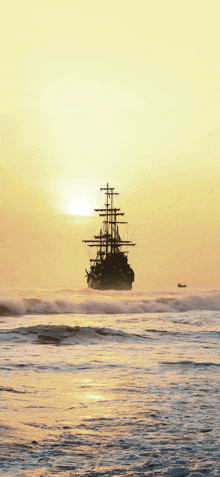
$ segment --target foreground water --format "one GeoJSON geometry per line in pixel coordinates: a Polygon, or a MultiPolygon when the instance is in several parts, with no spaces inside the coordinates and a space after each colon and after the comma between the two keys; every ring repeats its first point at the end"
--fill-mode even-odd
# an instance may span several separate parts
{"type": "Polygon", "coordinates": [[[4,292],[0,301],[1,378],[0,387],[1,406],[0,411],[0,475],[45,477],[50,476],[159,476],[220,476],[220,296],[218,291],[175,290],[148,292],[113,292],[105,293],[82,290],[78,292],[67,290],[53,293],[18,291],[4,292]]]}

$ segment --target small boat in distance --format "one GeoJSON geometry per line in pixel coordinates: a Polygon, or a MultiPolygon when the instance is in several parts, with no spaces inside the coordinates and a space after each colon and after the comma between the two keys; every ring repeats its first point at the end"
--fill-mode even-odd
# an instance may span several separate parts
{"type": "Polygon", "coordinates": [[[178,283],[178,287],[182,287],[180,288],[184,287],[184,288],[188,286],[184,283],[180,284],[182,283],[178,283]]]}
{"type": "Polygon", "coordinates": [[[106,191],[105,193],[106,199],[105,208],[101,209],[95,209],[96,212],[99,212],[99,216],[104,217],[103,226],[98,236],[94,236],[94,240],[82,240],[90,247],[97,247],[96,259],[90,259],[91,264],[89,273],[86,269],[88,287],[99,290],[105,290],[109,289],[116,290],[131,290],[134,279],[134,272],[128,263],[127,252],[120,249],[125,246],[134,246],[135,244],[130,241],[121,240],[119,232],[118,224],[124,224],[128,222],[118,222],[116,217],[125,215],[118,208],[114,207],[113,200],[114,195],[118,195],[118,193],[114,192],[115,189],[111,187],[107,183],[106,187],[99,190],[106,191]]]}

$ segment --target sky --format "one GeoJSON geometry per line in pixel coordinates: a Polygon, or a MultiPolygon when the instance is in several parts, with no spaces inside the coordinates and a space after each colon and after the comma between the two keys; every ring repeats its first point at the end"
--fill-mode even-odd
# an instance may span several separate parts
{"type": "Polygon", "coordinates": [[[121,230],[121,237],[137,244],[128,257],[135,274],[134,289],[173,287],[184,281],[189,286],[219,287],[219,275],[220,85],[220,42],[219,27],[220,5],[218,0],[116,0],[57,0],[19,1],[9,0],[1,5],[0,31],[1,171],[1,218],[0,241],[1,286],[10,287],[61,289],[86,287],[85,269],[89,267],[89,250],[81,240],[92,238],[100,230],[100,219],[92,211],[86,216],[74,216],[69,211],[69,202],[77,196],[85,197],[92,205],[92,209],[104,201],[99,189],[108,183],[120,193],[115,203],[123,211],[128,222],[121,230]]]}

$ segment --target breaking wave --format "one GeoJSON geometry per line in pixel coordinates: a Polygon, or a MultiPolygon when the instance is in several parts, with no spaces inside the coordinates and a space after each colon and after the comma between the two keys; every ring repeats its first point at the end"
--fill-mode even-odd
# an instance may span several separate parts
{"type": "Polygon", "coordinates": [[[202,295],[174,296],[148,297],[143,294],[118,295],[114,295],[98,296],[91,297],[85,296],[77,297],[71,296],[71,300],[67,297],[55,299],[33,298],[9,298],[0,300],[0,316],[32,314],[84,314],[88,315],[99,314],[135,314],[152,313],[175,312],[181,312],[193,310],[213,310],[220,311],[220,294],[215,292],[212,294],[202,295]]]}

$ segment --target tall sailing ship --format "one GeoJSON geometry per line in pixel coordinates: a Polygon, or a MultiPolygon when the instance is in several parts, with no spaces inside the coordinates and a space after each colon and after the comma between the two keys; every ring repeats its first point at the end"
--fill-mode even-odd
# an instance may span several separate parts
{"type": "Polygon", "coordinates": [[[109,187],[108,182],[106,187],[99,190],[105,191],[106,201],[104,209],[94,209],[98,212],[100,217],[104,217],[102,230],[101,228],[99,235],[94,236],[94,240],[82,240],[90,247],[97,247],[96,259],[90,259],[91,264],[89,273],[86,269],[88,287],[99,290],[105,290],[109,289],[118,290],[131,290],[134,279],[134,272],[128,263],[127,251],[122,251],[122,248],[136,245],[130,241],[122,240],[119,234],[118,224],[125,224],[128,222],[119,222],[117,218],[124,215],[119,208],[114,207],[113,201],[114,195],[119,195],[118,193],[114,192],[115,188],[109,187]]]}

